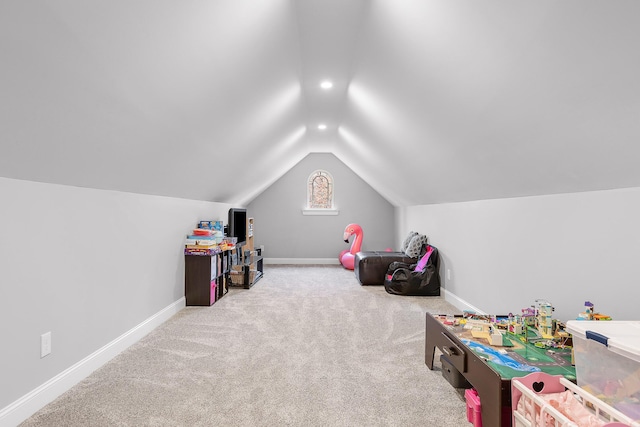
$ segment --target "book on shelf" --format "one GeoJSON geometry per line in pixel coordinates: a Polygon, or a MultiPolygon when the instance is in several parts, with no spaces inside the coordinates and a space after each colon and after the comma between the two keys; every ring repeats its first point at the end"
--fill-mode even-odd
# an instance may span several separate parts
{"type": "Polygon", "coordinates": [[[206,250],[210,250],[219,251],[217,245],[185,245],[185,249],[192,249],[197,250],[201,249],[206,250]]]}
{"type": "Polygon", "coordinates": [[[189,235],[188,234],[187,239],[207,240],[211,240],[215,241],[216,237],[215,235],[189,235]]]}
{"type": "Polygon", "coordinates": [[[201,236],[210,236],[214,234],[213,230],[209,229],[204,229],[198,228],[192,230],[192,235],[201,236]]]}
{"type": "Polygon", "coordinates": [[[193,255],[210,256],[214,255],[220,252],[214,249],[195,249],[185,248],[184,250],[184,254],[187,255],[193,255]]]}
{"type": "Polygon", "coordinates": [[[222,231],[223,229],[223,222],[219,220],[213,221],[214,220],[211,220],[207,221],[200,221],[198,225],[198,228],[215,230],[219,230],[222,231]]]}
{"type": "Polygon", "coordinates": [[[189,239],[185,239],[185,245],[196,245],[212,247],[217,245],[217,243],[213,240],[190,239],[189,239]]]}

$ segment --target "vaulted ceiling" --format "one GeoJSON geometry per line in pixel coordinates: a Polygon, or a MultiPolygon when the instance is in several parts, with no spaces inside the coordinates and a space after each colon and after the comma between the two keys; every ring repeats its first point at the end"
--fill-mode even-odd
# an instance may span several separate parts
{"type": "Polygon", "coordinates": [[[332,152],[394,205],[400,206],[640,186],[640,24],[640,1],[628,0],[115,0],[98,2],[81,0],[2,0],[0,6],[0,176],[78,186],[240,204],[246,204],[311,152],[332,152]],[[325,78],[335,83],[329,91],[319,88],[325,78]]]}

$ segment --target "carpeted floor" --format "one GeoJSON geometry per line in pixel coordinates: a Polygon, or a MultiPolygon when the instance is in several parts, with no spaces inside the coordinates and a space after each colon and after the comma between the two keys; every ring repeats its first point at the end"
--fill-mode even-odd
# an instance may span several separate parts
{"type": "Polygon", "coordinates": [[[439,368],[431,372],[424,363],[425,312],[454,313],[459,312],[441,297],[407,297],[388,295],[381,286],[360,286],[353,273],[338,266],[280,266],[266,265],[264,278],[249,290],[234,288],[212,307],[188,307],[22,424],[26,426],[418,426],[459,427],[468,425],[465,402],[460,393],[445,381],[439,368]]]}

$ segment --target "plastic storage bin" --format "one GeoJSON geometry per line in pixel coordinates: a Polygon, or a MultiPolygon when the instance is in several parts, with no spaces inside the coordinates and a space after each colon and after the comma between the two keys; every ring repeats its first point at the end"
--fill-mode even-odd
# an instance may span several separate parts
{"type": "Polygon", "coordinates": [[[465,389],[465,397],[467,412],[467,420],[472,423],[474,427],[482,427],[481,407],[481,403],[478,395],[475,389],[465,389]]]}
{"type": "MultiPolygon", "coordinates": [[[[482,418],[482,406],[480,398],[476,390],[471,388],[465,390],[465,397],[467,413],[467,420],[475,427],[483,427],[482,418]]],[[[511,406],[503,406],[501,411],[502,413],[502,420],[501,427],[512,427],[511,420],[512,416],[511,411],[511,406]]]]}
{"type": "Polygon", "coordinates": [[[567,331],[573,335],[574,355],[578,385],[631,418],[636,420],[640,418],[640,321],[567,321],[567,331]]]}

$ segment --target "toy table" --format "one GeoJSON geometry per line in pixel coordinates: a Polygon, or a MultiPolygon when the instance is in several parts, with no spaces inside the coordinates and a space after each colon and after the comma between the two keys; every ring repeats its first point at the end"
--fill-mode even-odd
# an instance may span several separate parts
{"type": "Polygon", "coordinates": [[[507,355],[528,365],[537,367],[543,372],[554,375],[561,374],[571,381],[575,381],[575,368],[570,364],[570,350],[556,350],[552,352],[536,347],[532,344],[520,342],[515,335],[508,334],[515,346],[506,348],[489,346],[486,341],[481,343],[474,339],[469,331],[459,326],[450,326],[443,323],[444,316],[436,316],[426,313],[425,362],[429,369],[433,369],[435,350],[436,346],[444,354],[451,363],[467,380],[477,392],[481,403],[481,412],[483,425],[490,426],[511,426],[511,416],[503,420],[502,412],[504,407],[511,407],[511,378],[527,376],[531,371],[520,371],[493,362],[482,354],[471,349],[470,345],[476,343],[498,350],[506,350],[507,355]]]}

